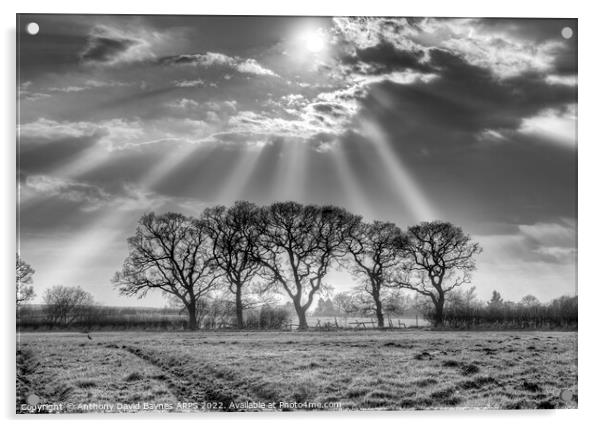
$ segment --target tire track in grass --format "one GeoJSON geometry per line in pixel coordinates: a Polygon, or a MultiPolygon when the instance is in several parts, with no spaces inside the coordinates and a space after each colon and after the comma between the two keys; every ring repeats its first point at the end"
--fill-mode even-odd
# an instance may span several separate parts
{"type": "Polygon", "coordinates": [[[37,408],[31,411],[22,409],[22,406],[28,404],[32,405],[65,401],[73,390],[67,385],[60,380],[55,378],[50,378],[40,379],[42,365],[32,349],[23,347],[16,350],[16,414],[31,413],[52,413],[44,407],[37,408]],[[28,397],[35,397],[35,403],[28,403],[28,397]],[[43,387],[49,384],[55,385],[53,390],[43,387]]]}
{"type": "MultiPolygon", "coordinates": [[[[205,410],[222,411],[234,411],[230,407],[231,403],[249,400],[246,397],[242,398],[217,378],[214,370],[206,366],[200,367],[194,363],[182,358],[160,356],[152,352],[128,345],[121,345],[122,349],[156,367],[166,374],[166,382],[173,393],[181,402],[210,403],[210,407],[205,410]]],[[[107,345],[112,348],[118,345],[107,345]]]]}

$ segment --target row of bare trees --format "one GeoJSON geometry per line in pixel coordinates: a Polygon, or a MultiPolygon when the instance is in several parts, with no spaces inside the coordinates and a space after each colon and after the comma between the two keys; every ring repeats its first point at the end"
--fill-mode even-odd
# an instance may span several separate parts
{"type": "Polygon", "coordinates": [[[289,298],[296,312],[300,329],[308,329],[307,314],[315,296],[329,289],[324,280],[331,269],[344,267],[352,271],[374,303],[379,328],[384,326],[381,296],[384,289],[409,289],[429,298],[435,307],[435,324],[441,324],[446,293],[470,281],[470,274],[475,268],[475,257],[482,249],[458,227],[446,222],[424,222],[403,232],[392,223],[380,222],[366,223],[358,216],[334,206],[303,205],[295,202],[279,202],[260,207],[248,202],[238,202],[230,207],[219,206],[206,209],[197,219],[176,213],[156,214],[150,213],[141,217],[134,235],[128,239],[129,254],[113,281],[123,295],[144,296],[149,290],[159,290],[180,300],[188,312],[190,329],[197,329],[197,304],[200,298],[218,287],[226,287],[234,296],[238,326],[243,327],[244,294],[252,289],[260,293],[278,292],[289,298]]]}

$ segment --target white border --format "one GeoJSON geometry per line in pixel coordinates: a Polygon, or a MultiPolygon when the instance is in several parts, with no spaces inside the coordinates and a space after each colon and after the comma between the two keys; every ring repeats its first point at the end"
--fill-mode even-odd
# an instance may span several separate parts
{"type": "MultiPolygon", "coordinates": [[[[196,415],[192,417],[177,417],[178,422],[199,426],[216,423],[223,426],[267,427],[286,425],[292,427],[331,423],[359,426],[375,423],[389,425],[453,427],[482,426],[486,423],[488,428],[533,424],[560,427],[587,425],[600,417],[596,413],[601,385],[599,316],[601,299],[600,258],[601,178],[600,97],[601,62],[598,43],[602,38],[600,34],[600,16],[594,2],[505,0],[493,4],[485,1],[404,1],[356,0],[336,1],[319,0],[287,1],[251,0],[203,2],[199,1],[176,2],[172,1],[104,0],[100,3],[56,0],[3,1],[1,8],[3,60],[0,70],[4,87],[0,116],[4,138],[2,144],[2,186],[1,235],[4,241],[1,258],[4,288],[4,316],[2,364],[3,380],[0,399],[3,415],[9,424],[42,424],[52,427],[82,423],[82,418],[56,417],[14,417],[14,311],[12,282],[14,278],[15,228],[15,13],[120,13],[143,14],[222,14],[346,15],[553,17],[579,18],[579,240],[579,283],[580,305],[579,350],[579,410],[527,412],[517,411],[392,412],[380,414],[351,412],[347,413],[276,415],[196,415]]],[[[143,421],[145,425],[157,426],[165,423],[166,417],[133,415],[129,417],[109,416],[103,417],[85,417],[85,424],[93,427],[119,420],[143,421]]]]}

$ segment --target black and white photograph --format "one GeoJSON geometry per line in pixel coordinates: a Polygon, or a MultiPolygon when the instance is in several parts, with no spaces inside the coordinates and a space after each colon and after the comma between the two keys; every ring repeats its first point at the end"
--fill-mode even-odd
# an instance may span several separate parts
{"type": "Polygon", "coordinates": [[[286,412],[538,410],[578,408],[577,166],[578,18],[380,16],[40,14],[21,13],[16,15],[16,199],[16,343],[16,414],[198,414],[210,412],[286,412]]]}

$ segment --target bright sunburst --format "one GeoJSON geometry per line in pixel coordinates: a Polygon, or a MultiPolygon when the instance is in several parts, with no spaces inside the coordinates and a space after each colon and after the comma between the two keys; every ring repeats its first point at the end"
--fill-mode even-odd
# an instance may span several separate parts
{"type": "Polygon", "coordinates": [[[306,49],[311,52],[316,53],[322,52],[327,46],[327,42],[326,35],[322,29],[308,31],[304,34],[303,39],[306,49]]]}

